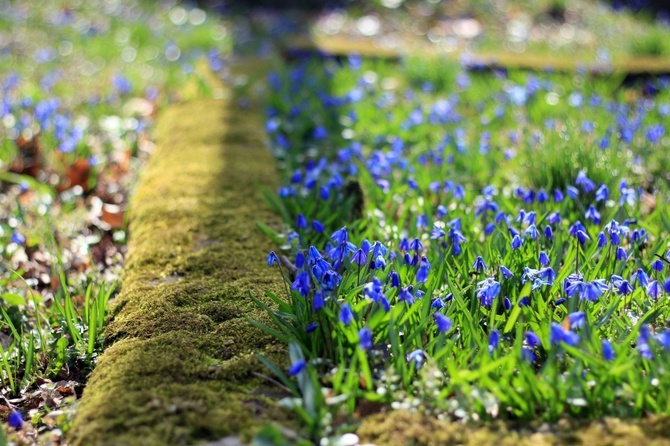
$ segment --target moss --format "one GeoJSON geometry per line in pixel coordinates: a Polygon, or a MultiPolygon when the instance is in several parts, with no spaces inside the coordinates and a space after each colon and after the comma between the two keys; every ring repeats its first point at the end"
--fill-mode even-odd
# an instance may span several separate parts
{"type": "Polygon", "coordinates": [[[593,446],[642,444],[647,445],[670,445],[670,419],[666,417],[651,417],[640,420],[623,420],[612,418],[588,422],[564,421],[554,425],[534,423],[524,425],[499,422],[494,422],[483,424],[464,424],[439,420],[434,417],[403,411],[395,411],[385,414],[377,414],[366,418],[358,431],[362,443],[373,443],[379,446],[394,445],[433,446],[451,444],[457,444],[466,446],[523,445],[532,446],[568,444],[593,446]]]}
{"type": "Polygon", "coordinates": [[[253,351],[279,358],[285,348],[246,321],[245,316],[265,320],[248,295],[263,296],[266,288],[280,294],[283,288],[276,272],[264,266],[263,258],[272,247],[255,226],[255,220],[271,221],[274,217],[263,203],[258,185],[276,188],[274,163],[262,140],[262,119],[257,109],[243,111],[225,101],[206,100],[178,105],[165,111],[158,122],[159,147],[151,159],[133,201],[130,218],[131,239],[121,294],[116,299],[105,335],[107,345],[87,386],[71,434],[72,445],[103,444],[185,444],[247,432],[263,420],[284,420],[288,416],[272,403],[277,390],[265,386],[253,371],[261,369],[253,351]]]}
{"type": "MultiPolygon", "coordinates": [[[[302,38],[295,39],[289,43],[287,53],[294,51],[318,51],[342,57],[355,52],[367,58],[397,60],[410,55],[428,58],[444,58],[445,54],[435,49],[436,47],[415,42],[404,49],[399,50],[380,46],[372,39],[356,39],[343,35],[319,36],[312,39],[302,38]]],[[[578,58],[566,56],[555,56],[548,62],[547,55],[540,52],[531,52],[519,53],[503,50],[494,52],[484,52],[476,54],[472,57],[480,65],[492,68],[502,67],[510,69],[516,69],[540,71],[550,68],[555,71],[568,72],[573,72],[583,66],[583,61],[578,58]]],[[[611,70],[594,67],[592,74],[610,75],[611,71],[635,74],[664,75],[670,71],[670,58],[648,55],[627,56],[623,55],[614,57],[611,70]]],[[[454,62],[458,61],[458,55],[454,54],[449,56],[454,62]]],[[[651,37],[652,46],[656,46],[660,43],[653,41],[657,38],[651,37]]]]}

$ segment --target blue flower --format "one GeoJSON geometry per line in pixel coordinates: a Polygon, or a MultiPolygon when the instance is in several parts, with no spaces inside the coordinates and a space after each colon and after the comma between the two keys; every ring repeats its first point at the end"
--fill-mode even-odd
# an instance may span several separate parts
{"type": "Polygon", "coordinates": [[[292,376],[296,376],[302,372],[306,367],[308,363],[303,359],[301,359],[292,364],[292,365],[289,370],[290,375],[292,376]]]}
{"type": "Polygon", "coordinates": [[[345,326],[349,326],[353,321],[354,319],[354,315],[349,304],[345,303],[343,303],[340,310],[339,317],[339,321],[343,323],[345,326]]]}
{"type": "Polygon", "coordinates": [[[331,237],[334,242],[339,245],[346,243],[348,240],[348,234],[347,229],[348,228],[344,227],[332,233],[331,237]]]}
{"type": "Polygon", "coordinates": [[[527,331],[524,335],[524,340],[526,345],[531,348],[535,348],[541,344],[541,340],[540,339],[535,333],[531,331],[527,331]]]}
{"type": "Polygon", "coordinates": [[[514,275],[508,268],[503,265],[501,265],[500,268],[500,272],[501,272],[504,279],[507,279],[513,276],[514,275]]]}
{"type": "Polygon", "coordinates": [[[420,266],[417,272],[416,279],[417,283],[424,283],[427,281],[430,269],[430,264],[426,257],[422,255],[420,266]]]}
{"type": "Polygon", "coordinates": [[[488,269],[486,264],[481,256],[477,256],[471,268],[475,270],[476,272],[480,273],[488,269]]]}
{"type": "Polygon", "coordinates": [[[670,350],[670,331],[666,330],[662,332],[655,336],[655,338],[663,348],[665,351],[670,350]]]}
{"type": "Polygon", "coordinates": [[[586,233],[585,231],[579,230],[576,235],[577,238],[580,244],[580,245],[584,245],[587,239],[588,241],[590,238],[586,233]]]}
{"type": "Polygon", "coordinates": [[[628,259],[627,258],[627,254],[625,250],[620,246],[618,246],[616,251],[616,255],[615,257],[617,261],[624,260],[628,259]]]}
{"type": "Polygon", "coordinates": [[[318,328],[318,324],[314,323],[311,323],[306,326],[305,332],[308,334],[313,332],[318,328]]]}
{"type": "Polygon", "coordinates": [[[605,246],[607,242],[605,234],[602,232],[600,232],[597,237],[597,245],[599,249],[601,249],[605,246]]]}
{"type": "Polygon", "coordinates": [[[400,287],[400,278],[398,273],[394,270],[389,273],[389,275],[390,283],[391,287],[397,288],[400,287]]]}
{"type": "Polygon", "coordinates": [[[401,290],[398,299],[399,301],[404,302],[406,302],[410,307],[414,302],[414,297],[412,294],[412,287],[411,285],[400,289],[401,290]]]}
{"type": "Polygon", "coordinates": [[[358,332],[360,348],[364,350],[368,350],[372,348],[373,344],[373,335],[371,329],[367,327],[363,327],[358,332]]]}
{"type": "Polygon", "coordinates": [[[416,371],[420,368],[423,363],[425,359],[425,354],[422,349],[418,349],[408,354],[406,358],[408,363],[411,363],[413,360],[416,364],[416,371]]]}
{"type": "Polygon", "coordinates": [[[423,244],[421,242],[418,238],[414,238],[410,244],[409,247],[411,251],[419,252],[424,250],[423,244]]]}
{"type": "Polygon", "coordinates": [[[314,246],[310,246],[309,250],[308,251],[308,264],[311,265],[315,265],[318,260],[322,259],[322,256],[318,249],[314,246]]]}
{"type": "Polygon", "coordinates": [[[446,234],[445,231],[436,225],[435,224],[431,232],[431,239],[439,239],[443,238],[446,234]]]}
{"type": "Polygon", "coordinates": [[[22,245],[25,244],[26,240],[24,236],[19,232],[15,230],[14,230],[10,238],[10,242],[18,245],[22,245]]]}
{"type": "Polygon", "coordinates": [[[547,254],[543,251],[541,251],[539,255],[539,261],[540,265],[547,266],[550,264],[550,260],[547,254]]]}
{"type": "Polygon", "coordinates": [[[637,349],[641,357],[648,360],[653,360],[653,353],[650,346],[648,342],[642,342],[638,339],[637,349]]]}
{"type": "Polygon", "coordinates": [[[658,259],[657,259],[653,261],[651,267],[653,271],[660,272],[662,272],[664,268],[664,263],[662,260],[658,259]]]}
{"type": "Polygon", "coordinates": [[[609,196],[609,191],[608,187],[604,184],[601,184],[601,185],[596,192],[595,199],[596,202],[605,201],[609,196]]]}
{"type": "Polygon", "coordinates": [[[9,415],[8,418],[8,425],[12,428],[16,430],[20,430],[22,428],[23,422],[22,414],[20,412],[16,410],[12,410],[9,415]]]}
{"type": "Polygon", "coordinates": [[[641,287],[646,287],[649,283],[649,278],[642,268],[639,268],[633,277],[633,281],[638,283],[637,284],[641,287]]]}
{"type": "Polygon", "coordinates": [[[325,201],[329,200],[330,196],[330,190],[327,186],[323,185],[319,188],[319,193],[321,200],[325,201]]]}
{"type": "Polygon", "coordinates": [[[360,267],[361,266],[367,263],[367,254],[363,249],[359,248],[353,255],[351,259],[351,261],[360,267]]]}
{"type": "Polygon", "coordinates": [[[322,290],[318,290],[314,292],[312,307],[314,312],[317,312],[321,310],[325,307],[325,299],[322,290]]]}
{"type": "Polygon", "coordinates": [[[608,339],[603,339],[601,343],[602,351],[603,358],[607,361],[611,361],[615,359],[615,354],[613,348],[611,344],[608,339]]]}
{"type": "Polygon", "coordinates": [[[587,209],[585,214],[585,218],[588,220],[592,220],[595,224],[599,224],[601,220],[601,216],[597,209],[592,205],[590,205],[587,209]]]}
{"type": "Polygon", "coordinates": [[[590,192],[595,189],[595,183],[588,178],[585,172],[583,170],[578,173],[575,183],[575,184],[582,187],[582,188],[586,193],[590,192]]]}
{"type": "Polygon", "coordinates": [[[517,250],[521,247],[522,243],[522,241],[518,235],[515,235],[512,240],[511,242],[511,246],[513,250],[517,250]]]}
{"type": "Polygon", "coordinates": [[[297,218],[296,222],[296,226],[298,229],[302,229],[307,228],[308,224],[305,216],[303,215],[305,214],[300,213],[297,218]]]}
{"type": "Polygon", "coordinates": [[[579,191],[576,187],[572,186],[567,186],[566,190],[567,194],[570,198],[574,200],[575,199],[579,196],[579,191]]]}
{"type": "Polygon", "coordinates": [[[617,294],[625,296],[631,294],[634,290],[631,284],[626,280],[616,275],[612,275],[611,280],[613,287],[617,289],[617,294]]]}
{"type": "Polygon", "coordinates": [[[280,262],[279,261],[277,254],[273,251],[270,251],[270,252],[267,257],[267,265],[271,267],[272,266],[276,263],[280,262]]]}
{"type": "Polygon", "coordinates": [[[450,318],[443,314],[439,312],[435,312],[433,315],[435,323],[440,333],[445,333],[451,330],[453,324],[450,318]]]}
{"type": "Polygon", "coordinates": [[[536,356],[532,349],[524,346],[523,348],[522,346],[522,361],[531,363],[535,361],[536,357],[536,356]]]}
{"type": "Polygon", "coordinates": [[[310,292],[311,282],[309,273],[306,271],[300,271],[297,275],[290,288],[297,291],[304,297],[308,296],[309,292],[310,292]]]}
{"type": "Polygon", "coordinates": [[[433,300],[431,304],[431,309],[438,310],[439,310],[445,307],[445,305],[444,301],[440,298],[439,297],[434,299],[433,300]]]}
{"type": "Polygon", "coordinates": [[[489,336],[489,344],[488,346],[489,354],[492,355],[494,351],[498,349],[500,341],[500,334],[498,330],[494,328],[491,332],[489,336]]]}
{"type": "Polygon", "coordinates": [[[510,299],[506,296],[503,299],[503,305],[505,309],[505,310],[509,311],[512,307],[512,304],[510,299]]]}
{"type": "Polygon", "coordinates": [[[568,319],[570,323],[570,329],[577,330],[583,328],[586,321],[586,314],[582,311],[577,311],[579,312],[574,312],[568,315],[568,319]]]}
{"type": "Polygon", "coordinates": [[[492,278],[487,278],[486,280],[482,281],[477,284],[478,287],[476,293],[477,296],[480,300],[482,306],[488,307],[492,305],[493,300],[499,293],[501,289],[500,283],[496,281],[492,278]]]}
{"type": "Polygon", "coordinates": [[[299,251],[296,255],[295,261],[295,265],[298,269],[302,269],[304,267],[305,263],[305,257],[303,252],[301,251],[299,251]]]}
{"type": "Polygon", "coordinates": [[[562,220],[559,212],[558,211],[550,213],[547,217],[547,222],[551,225],[556,225],[560,224],[562,220]]]}
{"type": "Polygon", "coordinates": [[[325,290],[330,291],[336,288],[339,284],[341,280],[342,276],[336,272],[331,270],[328,270],[323,274],[321,282],[322,285],[325,290]]]}
{"type": "Polygon", "coordinates": [[[314,231],[320,234],[324,232],[325,232],[325,228],[323,224],[319,221],[318,220],[314,220],[312,223],[312,228],[313,226],[314,231]]]}
{"type": "Polygon", "coordinates": [[[524,232],[524,236],[529,236],[532,240],[536,240],[538,236],[539,233],[536,226],[532,223],[524,232]]]}
{"type": "Polygon", "coordinates": [[[653,281],[652,281],[646,286],[646,290],[647,296],[651,297],[653,300],[657,300],[661,293],[661,287],[658,282],[655,280],[653,281]]]}
{"type": "Polygon", "coordinates": [[[548,240],[552,240],[553,238],[553,231],[551,227],[552,226],[546,225],[544,231],[544,235],[548,240]]]}
{"type": "Polygon", "coordinates": [[[549,285],[553,285],[554,281],[556,278],[556,274],[552,268],[550,267],[546,267],[541,269],[537,272],[538,277],[544,281],[549,285]]]}
{"type": "Polygon", "coordinates": [[[553,198],[554,202],[558,203],[563,201],[564,199],[564,194],[559,189],[555,189],[553,193],[553,198]]]}
{"type": "Polygon", "coordinates": [[[563,329],[558,323],[552,322],[550,328],[550,343],[553,345],[557,345],[563,342],[568,345],[575,346],[579,341],[579,336],[575,333],[568,330],[563,329]]]}

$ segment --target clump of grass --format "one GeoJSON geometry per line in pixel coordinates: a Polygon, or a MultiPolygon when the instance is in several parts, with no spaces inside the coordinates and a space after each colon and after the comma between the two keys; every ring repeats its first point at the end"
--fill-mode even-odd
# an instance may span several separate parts
{"type": "Polygon", "coordinates": [[[51,302],[45,303],[39,294],[32,292],[25,293],[26,298],[17,293],[9,292],[2,294],[3,305],[0,309],[2,320],[1,330],[8,335],[9,345],[0,351],[2,376],[2,385],[8,395],[16,397],[24,390],[31,387],[37,378],[53,378],[62,373],[64,367],[81,370],[92,368],[101,345],[101,333],[104,326],[107,305],[116,287],[102,284],[95,291],[92,282],[87,285],[84,296],[73,296],[64,274],[60,273],[60,288],[51,302]],[[84,298],[81,303],[76,302],[78,298],[84,298]]]}
{"type": "Polygon", "coordinates": [[[569,186],[574,184],[579,172],[583,170],[596,185],[604,184],[611,188],[617,185],[622,176],[629,176],[632,156],[629,150],[613,147],[600,149],[597,145],[597,141],[580,139],[580,133],[573,128],[568,132],[561,134],[548,134],[546,139],[533,145],[527,145],[522,156],[525,162],[521,182],[536,189],[552,190],[557,189],[564,190],[569,186]],[[570,134],[571,138],[566,141],[565,137],[566,133],[570,134]]]}
{"type": "Polygon", "coordinates": [[[444,57],[439,57],[429,58],[416,55],[412,55],[403,60],[404,75],[411,85],[419,88],[424,87],[433,88],[440,91],[450,91],[454,89],[457,77],[462,69],[458,61],[452,58],[444,57]]]}
{"type": "Polygon", "coordinates": [[[670,42],[667,29],[664,29],[656,26],[654,27],[650,26],[649,29],[639,35],[632,37],[628,49],[628,53],[632,56],[646,56],[657,57],[670,56],[670,42]]]}

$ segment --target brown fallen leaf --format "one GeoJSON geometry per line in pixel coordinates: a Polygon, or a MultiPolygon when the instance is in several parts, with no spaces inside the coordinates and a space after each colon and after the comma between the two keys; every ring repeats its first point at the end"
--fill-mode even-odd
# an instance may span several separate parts
{"type": "Polygon", "coordinates": [[[73,388],[69,386],[59,386],[55,388],[58,392],[64,396],[74,395],[75,393],[73,388]]]}
{"type": "Polygon", "coordinates": [[[19,174],[23,174],[36,177],[42,168],[41,150],[36,136],[30,139],[26,139],[21,136],[15,141],[19,149],[19,153],[15,160],[10,164],[9,169],[12,172],[19,174]]]}
{"type": "Polygon", "coordinates": [[[91,168],[89,160],[84,158],[79,158],[67,168],[65,175],[63,179],[58,187],[58,191],[61,192],[72,188],[76,186],[82,187],[85,191],[89,189],[89,183],[91,168]]]}
{"type": "Polygon", "coordinates": [[[102,208],[100,219],[111,227],[111,229],[122,229],[124,226],[124,215],[125,213],[123,207],[117,205],[105,203],[102,208]]]}

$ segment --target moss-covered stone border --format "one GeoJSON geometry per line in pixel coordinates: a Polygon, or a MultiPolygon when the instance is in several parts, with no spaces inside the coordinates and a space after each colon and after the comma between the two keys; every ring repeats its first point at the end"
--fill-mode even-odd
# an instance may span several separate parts
{"type": "Polygon", "coordinates": [[[162,113],[157,125],[158,143],[132,203],[129,221],[131,238],[120,295],[116,299],[105,335],[107,346],[83,394],[70,439],[72,445],[178,445],[248,433],[252,427],[268,420],[283,421],[288,415],[274,406],[279,392],[256,373],[263,371],[253,352],[260,351],[274,358],[284,358],[285,347],[249,324],[245,318],[265,319],[248,295],[262,296],[266,290],[281,292],[280,277],[261,260],[273,246],[255,226],[255,221],[277,222],[262,200],[259,186],[276,187],[276,173],[273,160],[263,141],[264,130],[262,112],[253,106],[242,111],[233,100],[201,100],[173,106],[162,113]]]}
{"type": "Polygon", "coordinates": [[[634,420],[624,420],[613,418],[591,421],[572,421],[564,420],[555,424],[534,422],[525,424],[520,422],[514,423],[495,422],[467,424],[440,420],[431,416],[399,410],[383,414],[377,414],[366,418],[357,432],[361,439],[361,444],[370,443],[380,446],[431,446],[452,445],[475,446],[543,446],[566,445],[601,446],[609,445],[616,446],[642,445],[663,446],[670,446],[670,418],[657,416],[634,420]]]}
{"type": "MultiPolygon", "coordinates": [[[[528,53],[518,53],[505,50],[496,53],[488,52],[472,54],[467,57],[473,65],[490,69],[499,68],[541,71],[549,69],[561,72],[572,72],[583,68],[594,74],[610,75],[613,71],[632,75],[659,75],[670,74],[670,58],[649,56],[627,57],[618,57],[609,65],[594,65],[566,56],[559,56],[548,59],[546,54],[528,53]]],[[[441,52],[435,46],[418,41],[403,48],[390,48],[382,46],[372,38],[355,38],[343,35],[327,36],[318,35],[310,38],[296,38],[287,44],[286,52],[290,54],[292,51],[307,52],[319,52],[341,57],[354,53],[369,58],[389,59],[394,60],[409,56],[420,56],[428,58],[441,58],[455,63],[459,61],[460,54],[441,52]]]]}

